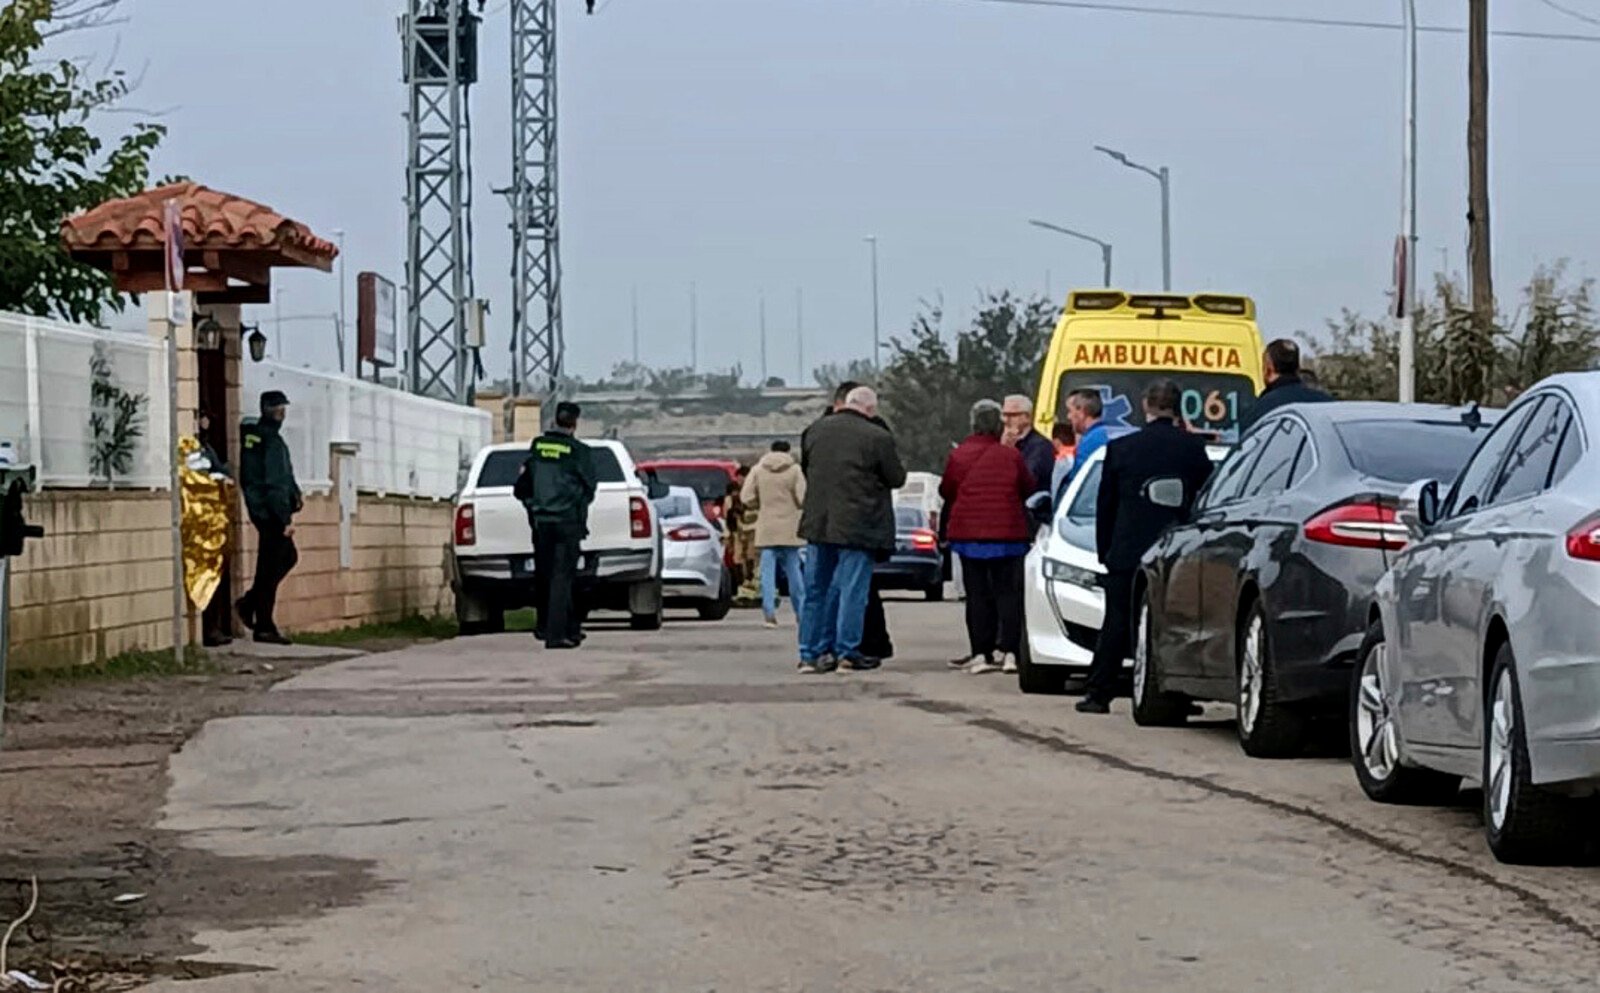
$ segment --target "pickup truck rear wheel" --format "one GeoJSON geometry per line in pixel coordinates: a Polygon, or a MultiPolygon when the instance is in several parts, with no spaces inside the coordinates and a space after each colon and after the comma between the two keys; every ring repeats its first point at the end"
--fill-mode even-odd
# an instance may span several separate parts
{"type": "Polygon", "coordinates": [[[461,591],[456,597],[455,605],[459,633],[463,636],[472,636],[501,633],[505,630],[505,618],[503,608],[484,599],[461,591]]]}
{"type": "Polygon", "coordinates": [[[630,625],[633,630],[642,631],[655,631],[662,627],[664,616],[664,599],[662,585],[659,580],[636,584],[629,592],[630,625]]]}

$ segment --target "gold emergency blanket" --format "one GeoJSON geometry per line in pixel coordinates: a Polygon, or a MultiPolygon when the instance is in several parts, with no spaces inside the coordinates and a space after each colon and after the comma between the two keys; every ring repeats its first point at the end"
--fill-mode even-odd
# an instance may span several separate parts
{"type": "Polygon", "coordinates": [[[228,500],[225,481],[214,477],[210,471],[211,467],[201,455],[201,445],[195,437],[184,437],[179,442],[181,469],[182,534],[185,584],[188,597],[197,609],[205,610],[220,585],[229,535],[228,500]]]}

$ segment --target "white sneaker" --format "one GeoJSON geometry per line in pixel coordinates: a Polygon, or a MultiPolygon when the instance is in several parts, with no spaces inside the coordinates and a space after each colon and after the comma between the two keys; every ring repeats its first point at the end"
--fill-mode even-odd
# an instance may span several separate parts
{"type": "Polygon", "coordinates": [[[1002,660],[1002,672],[1008,674],[1015,674],[1018,670],[1018,666],[1016,656],[1011,653],[1005,653],[1001,656],[1002,660]]]}
{"type": "Polygon", "coordinates": [[[765,618],[764,626],[769,629],[776,629],[780,626],[778,620],[774,617],[765,618]]]}
{"type": "Polygon", "coordinates": [[[965,671],[970,674],[983,674],[1001,671],[1001,666],[993,662],[988,658],[980,655],[974,658],[973,662],[965,671]]]}
{"type": "Polygon", "coordinates": [[[958,671],[966,671],[973,665],[982,660],[982,655],[975,655],[971,656],[965,656],[949,660],[947,664],[948,668],[958,671]]]}

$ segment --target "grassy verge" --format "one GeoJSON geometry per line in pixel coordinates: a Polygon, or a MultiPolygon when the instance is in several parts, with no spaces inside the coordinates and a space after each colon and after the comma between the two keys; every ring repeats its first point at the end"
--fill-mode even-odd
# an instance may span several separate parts
{"type": "Polygon", "coordinates": [[[221,670],[198,649],[190,648],[180,656],[171,650],[129,652],[92,665],[21,669],[7,672],[6,699],[20,699],[51,685],[90,681],[136,679],[155,677],[211,674],[221,670]]]}
{"type": "Polygon", "coordinates": [[[299,644],[339,647],[353,646],[368,642],[394,640],[443,640],[455,637],[459,631],[455,618],[414,615],[397,621],[377,623],[323,632],[292,633],[293,639],[299,644]]]}

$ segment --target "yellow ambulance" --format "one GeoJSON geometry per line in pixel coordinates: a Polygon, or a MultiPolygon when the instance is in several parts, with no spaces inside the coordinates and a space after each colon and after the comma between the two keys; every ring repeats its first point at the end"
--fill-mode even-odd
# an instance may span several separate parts
{"type": "Polygon", "coordinates": [[[1057,326],[1042,366],[1036,409],[1038,428],[1047,435],[1055,421],[1065,419],[1065,397],[1075,389],[1094,389],[1101,393],[1107,422],[1135,426],[1143,424],[1142,393],[1151,380],[1170,377],[1182,389],[1181,414],[1188,426],[1223,443],[1237,442],[1241,420],[1263,389],[1263,343],[1252,300],[1244,296],[1206,293],[1193,295],[1128,293],[1115,290],[1072,291],[1057,326]]]}

